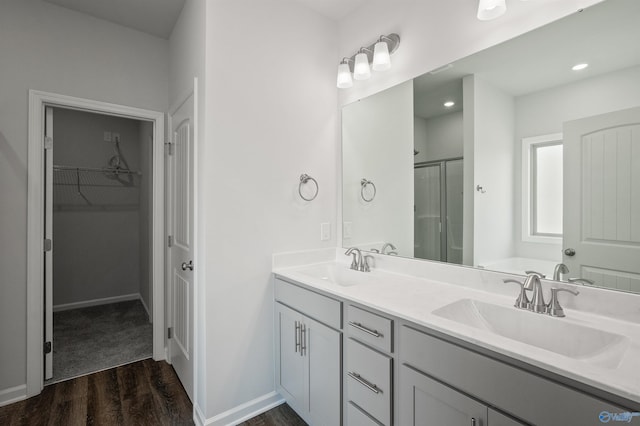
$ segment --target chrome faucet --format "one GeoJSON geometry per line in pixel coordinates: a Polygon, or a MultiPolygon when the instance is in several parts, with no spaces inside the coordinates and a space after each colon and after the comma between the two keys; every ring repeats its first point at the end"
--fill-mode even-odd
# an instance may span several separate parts
{"type": "Polygon", "coordinates": [[[568,289],[560,288],[551,288],[551,299],[547,307],[547,313],[552,316],[557,317],[565,317],[564,311],[559,302],[557,296],[557,292],[567,292],[576,296],[580,293],[577,291],[573,291],[568,289]]]}
{"type": "Polygon", "coordinates": [[[544,296],[540,279],[545,277],[537,273],[533,272],[528,274],[523,284],[524,290],[533,291],[533,294],[530,307],[530,310],[537,313],[546,313],[547,309],[547,306],[544,300],[544,296]]]}
{"type": "Polygon", "coordinates": [[[368,262],[364,259],[360,250],[355,247],[350,247],[345,253],[345,255],[352,255],[353,257],[352,262],[350,268],[354,270],[365,272],[369,272],[369,267],[368,262]]]}
{"type": "Polygon", "coordinates": [[[391,243],[385,243],[382,247],[380,254],[392,254],[392,252],[388,252],[386,251],[389,247],[392,251],[396,251],[396,247],[391,243]]]}
{"type": "Polygon", "coordinates": [[[558,263],[555,267],[554,269],[553,276],[553,280],[556,281],[562,281],[562,274],[565,274],[569,273],[569,269],[566,265],[562,263],[558,263]]]}

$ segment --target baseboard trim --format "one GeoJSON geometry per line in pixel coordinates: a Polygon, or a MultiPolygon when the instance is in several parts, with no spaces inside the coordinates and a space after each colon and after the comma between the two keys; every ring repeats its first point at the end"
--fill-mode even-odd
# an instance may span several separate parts
{"type": "Polygon", "coordinates": [[[240,405],[206,420],[198,405],[195,406],[194,415],[194,420],[198,426],[206,426],[210,425],[217,426],[233,426],[252,418],[286,402],[278,393],[274,391],[240,405]]]}
{"type": "Polygon", "coordinates": [[[121,302],[134,300],[139,299],[141,300],[141,297],[139,293],[134,293],[136,294],[131,294],[90,300],[70,303],[57,305],[53,305],[53,312],[65,311],[68,310],[88,307],[101,305],[121,302]]]}
{"type": "Polygon", "coordinates": [[[144,300],[144,299],[140,293],[139,295],[139,299],[141,302],[148,316],[150,324],[151,323],[153,323],[151,312],[148,307],[144,300]]]}
{"type": "Polygon", "coordinates": [[[23,400],[27,398],[27,388],[26,384],[25,384],[5,389],[0,391],[0,407],[14,403],[23,400]]]}

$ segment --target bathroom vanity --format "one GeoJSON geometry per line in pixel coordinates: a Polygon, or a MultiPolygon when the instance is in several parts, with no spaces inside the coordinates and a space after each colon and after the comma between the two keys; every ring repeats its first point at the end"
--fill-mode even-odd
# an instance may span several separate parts
{"type": "Polygon", "coordinates": [[[502,282],[506,274],[462,268],[444,270],[445,265],[377,255],[374,259],[377,266],[367,273],[352,270],[340,248],[301,255],[278,255],[274,257],[276,384],[278,392],[310,425],[521,425],[599,425],[623,415],[633,417],[640,409],[640,297],[618,299],[618,293],[543,281],[543,290],[548,295],[550,286],[577,289],[582,293],[573,300],[569,295],[559,296],[567,315],[562,319],[514,308],[517,288],[502,282]]]}

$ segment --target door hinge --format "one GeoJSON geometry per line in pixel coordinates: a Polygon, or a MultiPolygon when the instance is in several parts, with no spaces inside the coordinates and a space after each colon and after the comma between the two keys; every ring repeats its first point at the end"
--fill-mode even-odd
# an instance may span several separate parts
{"type": "Polygon", "coordinates": [[[172,247],[173,245],[173,236],[170,235],[167,237],[167,241],[168,247],[172,247]]]}
{"type": "Polygon", "coordinates": [[[44,354],[48,354],[52,352],[52,342],[50,341],[48,341],[44,343],[44,354]]]}
{"type": "Polygon", "coordinates": [[[173,332],[173,328],[171,327],[170,326],[167,330],[167,338],[170,339],[172,338],[173,332]]]}
{"type": "Polygon", "coordinates": [[[168,140],[165,144],[167,155],[172,156],[174,153],[174,146],[175,144],[169,141],[168,140]]]}
{"type": "Polygon", "coordinates": [[[45,136],[44,139],[44,148],[45,150],[54,148],[53,147],[53,138],[49,136],[45,136]]]}
{"type": "Polygon", "coordinates": [[[44,239],[44,252],[48,252],[52,250],[52,240],[50,239],[44,239]]]}

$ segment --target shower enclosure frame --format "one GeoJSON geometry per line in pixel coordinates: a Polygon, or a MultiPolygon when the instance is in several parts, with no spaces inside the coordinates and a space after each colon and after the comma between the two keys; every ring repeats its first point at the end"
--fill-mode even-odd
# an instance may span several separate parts
{"type": "Polygon", "coordinates": [[[447,191],[442,189],[447,189],[447,173],[446,169],[447,163],[455,161],[464,161],[464,157],[454,157],[438,160],[426,161],[414,163],[414,172],[418,169],[437,166],[439,167],[440,205],[440,259],[430,259],[445,262],[450,262],[449,258],[448,241],[448,227],[449,225],[447,219],[447,191]]]}

